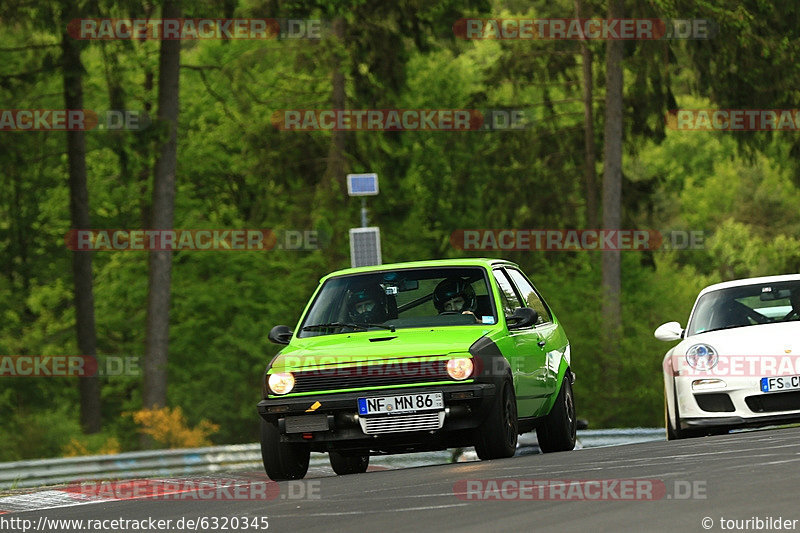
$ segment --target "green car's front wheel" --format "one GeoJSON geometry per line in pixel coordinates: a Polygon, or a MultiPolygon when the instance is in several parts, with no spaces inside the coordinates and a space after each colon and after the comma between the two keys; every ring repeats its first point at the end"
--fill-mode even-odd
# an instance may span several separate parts
{"type": "Polygon", "coordinates": [[[540,448],[544,453],[573,450],[576,442],[577,421],[570,376],[569,373],[564,376],[561,388],[551,411],[537,428],[537,437],[540,448]]]}
{"type": "Polygon", "coordinates": [[[509,379],[503,382],[502,389],[496,399],[492,410],[479,428],[475,445],[476,454],[482,460],[512,457],[515,453],[518,437],[518,420],[516,402],[513,384],[509,379]]]}
{"type": "Polygon", "coordinates": [[[306,444],[281,443],[279,429],[273,424],[261,419],[261,446],[262,458],[265,470],[269,478],[275,481],[302,479],[308,471],[310,457],[310,447],[306,444]]]}
{"type": "Polygon", "coordinates": [[[334,471],[338,475],[346,475],[366,472],[369,464],[369,454],[357,455],[344,455],[336,451],[329,451],[329,457],[330,463],[334,471]]]}

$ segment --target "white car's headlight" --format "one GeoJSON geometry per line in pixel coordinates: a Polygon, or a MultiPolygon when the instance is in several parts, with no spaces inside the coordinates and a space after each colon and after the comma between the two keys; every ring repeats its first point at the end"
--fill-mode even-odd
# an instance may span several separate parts
{"type": "Polygon", "coordinates": [[[469,358],[457,358],[448,360],[446,368],[449,376],[456,380],[463,380],[467,378],[472,374],[473,368],[473,361],[469,358]]]}
{"type": "Polygon", "coordinates": [[[275,373],[268,376],[268,383],[269,389],[274,393],[279,395],[288,394],[293,388],[295,384],[295,379],[292,373],[275,373]]]}
{"type": "Polygon", "coordinates": [[[687,350],[686,357],[687,363],[693,368],[700,371],[709,370],[716,366],[718,359],[718,355],[716,351],[712,346],[705,344],[697,344],[692,346],[687,350]]]}

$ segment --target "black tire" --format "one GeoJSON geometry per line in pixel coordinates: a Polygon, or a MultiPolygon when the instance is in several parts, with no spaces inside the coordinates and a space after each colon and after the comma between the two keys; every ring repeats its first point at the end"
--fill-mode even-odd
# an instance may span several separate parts
{"type": "Polygon", "coordinates": [[[481,460],[487,460],[512,457],[516,450],[518,435],[518,421],[516,401],[513,384],[510,380],[505,380],[496,398],[490,413],[479,427],[475,444],[476,453],[481,460]]]}
{"type": "Polygon", "coordinates": [[[261,445],[262,459],[267,476],[275,481],[302,479],[308,471],[310,456],[310,448],[307,444],[281,443],[279,430],[275,425],[261,419],[261,445]]]}
{"type": "Polygon", "coordinates": [[[676,390],[673,384],[673,398],[675,414],[675,418],[677,422],[677,426],[673,427],[669,417],[666,399],[666,389],[665,392],[665,423],[667,436],[667,440],[669,441],[702,436],[702,433],[700,433],[695,430],[685,430],[680,428],[680,417],[676,390]]]}
{"type": "Polygon", "coordinates": [[[666,390],[665,393],[665,422],[667,437],[667,441],[691,438],[696,438],[714,434],[721,434],[729,432],[725,428],[712,429],[704,429],[700,428],[684,429],[680,429],[680,414],[675,386],[673,384],[673,395],[675,414],[675,418],[677,422],[677,427],[673,427],[669,418],[666,399],[666,390]]]}
{"type": "Polygon", "coordinates": [[[574,450],[576,441],[577,421],[574,402],[574,398],[571,383],[571,377],[568,372],[564,377],[555,403],[548,414],[537,428],[537,437],[540,449],[545,453],[574,450]]]}
{"type": "Polygon", "coordinates": [[[369,454],[357,455],[344,455],[336,451],[329,451],[329,457],[330,463],[334,471],[338,475],[346,475],[366,472],[369,464],[369,454]]]}
{"type": "Polygon", "coordinates": [[[665,393],[665,399],[664,403],[665,421],[666,437],[667,441],[676,440],[680,438],[677,432],[673,427],[669,415],[666,397],[666,390],[665,393]]]}

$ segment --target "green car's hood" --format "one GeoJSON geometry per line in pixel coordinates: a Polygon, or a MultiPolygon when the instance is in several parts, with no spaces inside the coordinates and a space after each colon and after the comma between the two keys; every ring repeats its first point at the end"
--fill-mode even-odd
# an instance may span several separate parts
{"type": "Polygon", "coordinates": [[[491,332],[493,328],[489,326],[450,326],[439,328],[420,328],[398,329],[393,333],[388,330],[379,330],[318,336],[299,339],[294,337],[290,344],[280,352],[272,362],[270,373],[275,372],[326,367],[351,365],[355,363],[437,356],[444,356],[454,353],[466,353],[471,345],[479,338],[491,332]]]}

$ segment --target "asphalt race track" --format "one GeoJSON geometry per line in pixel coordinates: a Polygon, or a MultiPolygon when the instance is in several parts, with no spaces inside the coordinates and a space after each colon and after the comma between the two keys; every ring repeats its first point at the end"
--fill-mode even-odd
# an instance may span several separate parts
{"type": "MultiPolygon", "coordinates": [[[[216,518],[218,526],[195,524],[200,531],[258,531],[268,522],[268,531],[374,531],[378,532],[439,531],[719,531],[723,529],[777,530],[775,520],[781,517],[780,530],[800,530],[800,506],[798,502],[798,480],[800,472],[800,427],[742,433],[673,442],[660,441],[581,450],[545,455],[529,455],[503,460],[449,464],[390,470],[373,470],[364,474],[338,477],[328,468],[314,468],[304,481],[282,482],[271,500],[201,501],[157,501],[141,499],[75,505],[53,509],[4,514],[0,519],[21,518],[37,523],[40,517],[67,519],[171,519],[173,526],[168,531],[196,530],[174,527],[178,519],[216,518]],[[259,529],[234,527],[233,517],[261,522],[259,529]],[[223,529],[221,519],[230,520],[223,529]]],[[[240,478],[244,484],[264,479],[262,473],[240,472],[224,475],[240,478]]]]}

